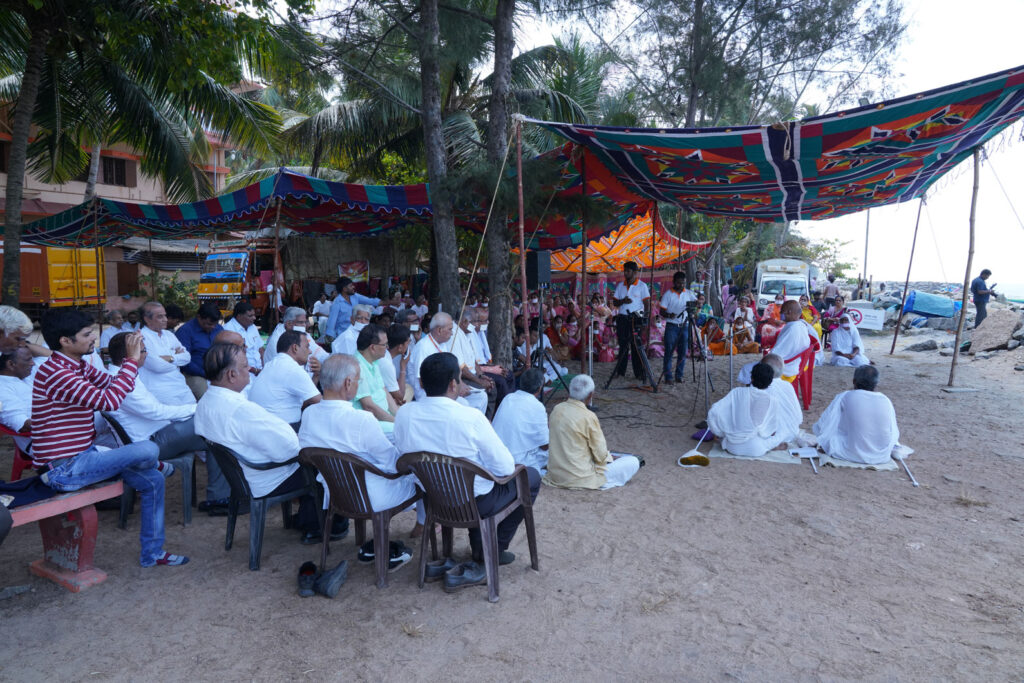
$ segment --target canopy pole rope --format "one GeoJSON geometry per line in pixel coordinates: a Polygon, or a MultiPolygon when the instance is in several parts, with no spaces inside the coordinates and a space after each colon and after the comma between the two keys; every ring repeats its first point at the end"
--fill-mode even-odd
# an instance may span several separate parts
{"type": "Polygon", "coordinates": [[[899,310],[897,314],[897,321],[894,332],[890,355],[893,354],[899,333],[903,315],[903,311],[908,294],[909,282],[910,274],[916,246],[916,241],[922,210],[926,200],[924,194],[920,199],[914,231],[905,284],[899,310]]]}
{"type": "MultiPolygon", "coordinates": [[[[525,229],[522,172],[522,120],[519,119],[516,126],[516,137],[517,153],[516,157],[517,173],[518,209],[519,213],[518,220],[518,233],[520,256],[521,296],[525,322],[529,327],[529,318],[525,240],[524,235],[525,229]]],[[[525,339],[525,366],[528,370],[531,366],[530,336],[528,330],[525,339]]],[[[540,334],[540,321],[538,321],[538,330],[540,334]]]]}
{"type": "Polygon", "coordinates": [[[274,233],[274,248],[275,252],[274,267],[274,280],[271,295],[273,296],[267,305],[273,305],[275,328],[280,322],[280,307],[276,305],[276,300],[279,295],[284,302],[284,295],[283,288],[284,280],[283,265],[280,253],[279,239],[280,227],[280,217],[282,202],[278,196],[276,211],[274,233]]]}
{"type": "Polygon", "coordinates": [[[477,270],[480,256],[487,232],[495,203],[497,194],[502,180],[509,150],[511,147],[511,140],[508,140],[497,179],[481,237],[473,266],[462,303],[460,307],[460,314],[464,310],[477,270]]]}
{"type": "Polygon", "coordinates": [[[582,278],[581,312],[588,328],[583,342],[587,345],[587,353],[580,356],[581,368],[581,374],[592,374],[593,356],[593,311],[588,309],[589,290],[588,285],[587,254],[588,249],[587,230],[587,198],[586,156],[586,149],[581,149],[581,186],[583,202],[581,216],[581,260],[582,278]],[[588,365],[592,372],[588,373],[588,365]]]}
{"type": "Polygon", "coordinates": [[[1008,203],[1021,228],[1024,228],[1024,220],[1022,220],[1015,207],[1012,200],[1002,184],[989,156],[986,151],[982,149],[983,160],[988,163],[991,170],[996,181],[1008,203]]]}
{"type": "Polygon", "coordinates": [[[980,147],[975,147],[973,154],[974,167],[971,205],[969,217],[969,249],[962,296],[962,303],[955,340],[948,386],[953,387],[967,309],[967,302],[974,251],[976,209],[980,180],[980,147]]]}

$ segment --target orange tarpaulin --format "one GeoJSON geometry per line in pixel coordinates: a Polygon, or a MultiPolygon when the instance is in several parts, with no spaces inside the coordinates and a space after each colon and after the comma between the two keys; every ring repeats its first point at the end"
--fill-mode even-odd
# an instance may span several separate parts
{"type": "MultiPolygon", "coordinates": [[[[636,217],[621,227],[602,238],[587,243],[587,271],[593,273],[621,272],[624,262],[634,261],[643,269],[649,269],[652,264],[652,218],[650,212],[636,217]]],[[[669,234],[659,220],[653,231],[653,259],[655,268],[671,266],[680,255],[707,248],[712,242],[691,242],[679,239],[669,234]]],[[[581,273],[582,268],[580,246],[553,251],[551,255],[551,270],[555,271],[581,273]]]]}

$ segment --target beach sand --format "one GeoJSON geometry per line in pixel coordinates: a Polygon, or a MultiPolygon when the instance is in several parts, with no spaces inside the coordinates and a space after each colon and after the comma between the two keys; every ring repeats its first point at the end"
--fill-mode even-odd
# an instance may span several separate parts
{"type": "MultiPolygon", "coordinates": [[[[0,586],[30,584],[32,590],[1,602],[0,680],[222,679],[227,680],[580,680],[667,679],[686,680],[1017,680],[1024,669],[1024,519],[1020,491],[1024,462],[1024,374],[1012,369],[1024,361],[1020,349],[983,360],[962,359],[956,384],[981,390],[975,393],[944,394],[950,363],[936,352],[887,355],[889,339],[864,336],[868,352],[883,374],[880,389],[894,400],[903,442],[917,450],[907,461],[922,487],[913,488],[905,473],[824,468],[817,476],[808,466],[715,459],[707,469],[679,469],[674,460],[696,443],[688,438],[704,415],[703,395],[696,399],[689,366],[686,383],[655,394],[630,389],[636,382],[617,380],[610,391],[600,391],[611,365],[598,365],[596,406],[611,450],[642,453],[648,463],[627,487],[606,492],[570,491],[543,487],[535,507],[541,572],[531,571],[524,532],[513,541],[516,562],[500,569],[501,602],[489,604],[483,586],[445,595],[437,583],[418,590],[414,562],[390,576],[389,588],[375,589],[372,565],[357,564],[353,536],[332,546],[331,561],[350,560],[350,577],[335,600],[295,596],[297,566],[319,557],[319,546],[305,547],[281,525],[279,508],[269,516],[260,572],[247,569],[248,518],[240,518],[233,551],[223,550],[225,519],[197,515],[189,528],[180,526],[180,483],[172,478],[167,495],[167,549],[193,558],[185,568],[138,568],[138,518],[124,532],[116,529],[116,512],[101,512],[96,562],[110,574],[107,582],[75,595],[29,573],[27,564],[41,555],[39,534],[32,526],[15,529],[0,551],[0,586]]],[[[815,371],[814,399],[802,426],[808,430],[835,394],[850,387],[853,369],[822,367],[815,371]]],[[[728,358],[708,363],[718,398],[728,389],[728,358]]],[[[405,512],[392,523],[393,534],[405,538],[415,519],[405,512]]],[[[464,532],[456,533],[456,555],[469,555],[464,532]]],[[[0,457],[0,472],[9,472],[11,453],[7,446],[0,457]]],[[[919,336],[900,341],[899,349],[923,338],[919,336]]]]}

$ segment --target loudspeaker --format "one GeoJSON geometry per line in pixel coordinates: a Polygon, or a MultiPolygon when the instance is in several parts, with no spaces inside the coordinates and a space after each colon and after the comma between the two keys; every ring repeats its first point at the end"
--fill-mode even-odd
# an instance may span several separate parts
{"type": "Polygon", "coordinates": [[[530,290],[536,289],[540,286],[549,285],[551,281],[551,256],[550,251],[531,251],[527,253],[526,267],[527,275],[527,285],[530,290]]]}

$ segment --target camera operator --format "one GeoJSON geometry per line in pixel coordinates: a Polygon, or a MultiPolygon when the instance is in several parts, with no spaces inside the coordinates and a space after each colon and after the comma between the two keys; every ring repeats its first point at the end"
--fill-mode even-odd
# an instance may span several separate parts
{"type": "Polygon", "coordinates": [[[623,265],[624,282],[617,285],[613,297],[613,304],[617,306],[616,327],[619,350],[618,362],[612,376],[618,375],[624,377],[628,358],[632,355],[633,376],[642,381],[647,380],[640,355],[640,344],[639,333],[645,326],[645,320],[650,308],[650,293],[646,284],[639,280],[637,263],[629,261],[623,265]]]}
{"type": "Polygon", "coordinates": [[[685,287],[685,272],[675,272],[672,279],[672,288],[664,293],[660,302],[660,312],[666,323],[664,338],[664,380],[666,384],[681,382],[688,348],[689,334],[687,318],[696,314],[696,295],[685,287]],[[673,380],[673,354],[678,357],[673,380]]]}

